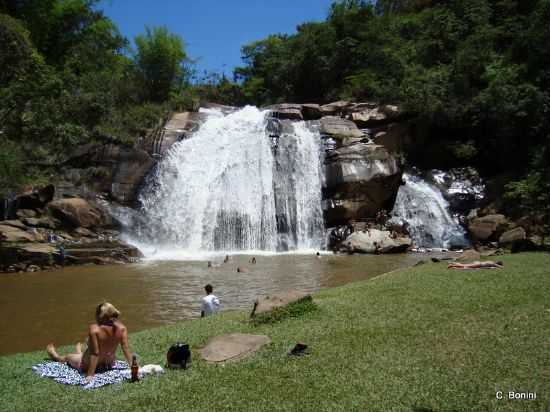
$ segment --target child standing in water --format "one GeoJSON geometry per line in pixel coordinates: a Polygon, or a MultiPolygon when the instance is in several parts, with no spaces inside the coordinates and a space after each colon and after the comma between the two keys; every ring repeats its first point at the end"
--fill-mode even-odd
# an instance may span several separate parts
{"type": "Polygon", "coordinates": [[[201,318],[212,315],[218,311],[220,306],[220,302],[218,298],[213,293],[213,289],[212,285],[208,284],[205,287],[206,295],[201,300],[201,318]]]}

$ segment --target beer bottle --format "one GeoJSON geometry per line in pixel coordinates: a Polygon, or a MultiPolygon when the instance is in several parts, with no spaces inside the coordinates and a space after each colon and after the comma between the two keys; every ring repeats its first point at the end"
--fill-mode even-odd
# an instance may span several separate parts
{"type": "Polygon", "coordinates": [[[131,372],[131,382],[135,382],[139,381],[139,376],[138,374],[139,370],[139,366],[137,362],[137,358],[136,355],[133,355],[132,359],[131,372]]]}

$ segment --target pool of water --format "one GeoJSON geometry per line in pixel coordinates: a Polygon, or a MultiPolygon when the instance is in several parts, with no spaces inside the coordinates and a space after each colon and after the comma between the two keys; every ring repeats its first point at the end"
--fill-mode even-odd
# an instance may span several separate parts
{"type": "Polygon", "coordinates": [[[58,271],[0,275],[0,355],[37,350],[52,342],[61,345],[85,340],[87,324],[93,322],[95,306],[102,300],[110,301],[122,312],[121,319],[132,332],[200,316],[200,299],[204,294],[203,286],[210,282],[214,287],[214,292],[221,300],[222,310],[243,309],[250,310],[257,296],[292,289],[311,292],[360,280],[368,279],[389,271],[414,264],[420,257],[416,255],[356,255],[350,256],[324,255],[319,258],[314,255],[282,254],[270,256],[256,256],[256,265],[248,263],[252,256],[242,255],[232,256],[229,262],[224,264],[222,255],[212,260],[216,267],[208,268],[206,261],[147,261],[137,264],[118,266],[100,266],[68,267],[58,271]],[[237,273],[236,267],[245,267],[247,272],[237,273]]]}

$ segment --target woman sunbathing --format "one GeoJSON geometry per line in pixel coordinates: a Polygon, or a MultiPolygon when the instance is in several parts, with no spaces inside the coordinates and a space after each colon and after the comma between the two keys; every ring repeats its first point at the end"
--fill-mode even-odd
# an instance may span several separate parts
{"type": "Polygon", "coordinates": [[[463,263],[453,263],[448,265],[448,269],[488,269],[503,268],[503,261],[492,262],[494,261],[476,261],[476,262],[461,264],[463,263]]]}
{"type": "Polygon", "coordinates": [[[120,313],[112,304],[106,302],[98,305],[96,309],[96,323],[89,325],[88,347],[82,354],[82,345],[77,342],[76,349],[76,353],[68,354],[64,356],[60,356],[56,351],[53,342],[47,346],[47,352],[51,359],[58,362],[66,362],[72,367],[80,371],[86,373],[86,382],[91,381],[96,371],[113,369],[115,361],[115,354],[119,344],[120,344],[128,365],[132,364],[132,354],[129,349],[128,335],[126,327],[117,319],[120,313]]]}

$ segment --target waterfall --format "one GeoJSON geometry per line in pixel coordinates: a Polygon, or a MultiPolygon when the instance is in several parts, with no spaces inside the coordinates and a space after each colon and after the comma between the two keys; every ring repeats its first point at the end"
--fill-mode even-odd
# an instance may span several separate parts
{"type": "Polygon", "coordinates": [[[460,225],[457,219],[451,215],[448,203],[439,189],[416,175],[405,173],[403,177],[405,184],[400,187],[392,214],[391,222],[405,226],[416,246],[449,248],[454,246],[459,247],[468,245],[464,229],[460,225]]]}
{"type": "Polygon", "coordinates": [[[288,131],[273,139],[266,133],[267,113],[250,105],[238,111],[227,114],[211,109],[202,110],[208,114],[207,120],[192,137],[174,144],[150,178],[147,187],[140,197],[143,207],[137,230],[138,241],[151,247],[184,251],[192,255],[210,251],[276,251],[310,249],[318,249],[323,246],[324,228],[321,206],[321,177],[320,138],[318,134],[308,129],[303,122],[293,123],[288,131]]]}

